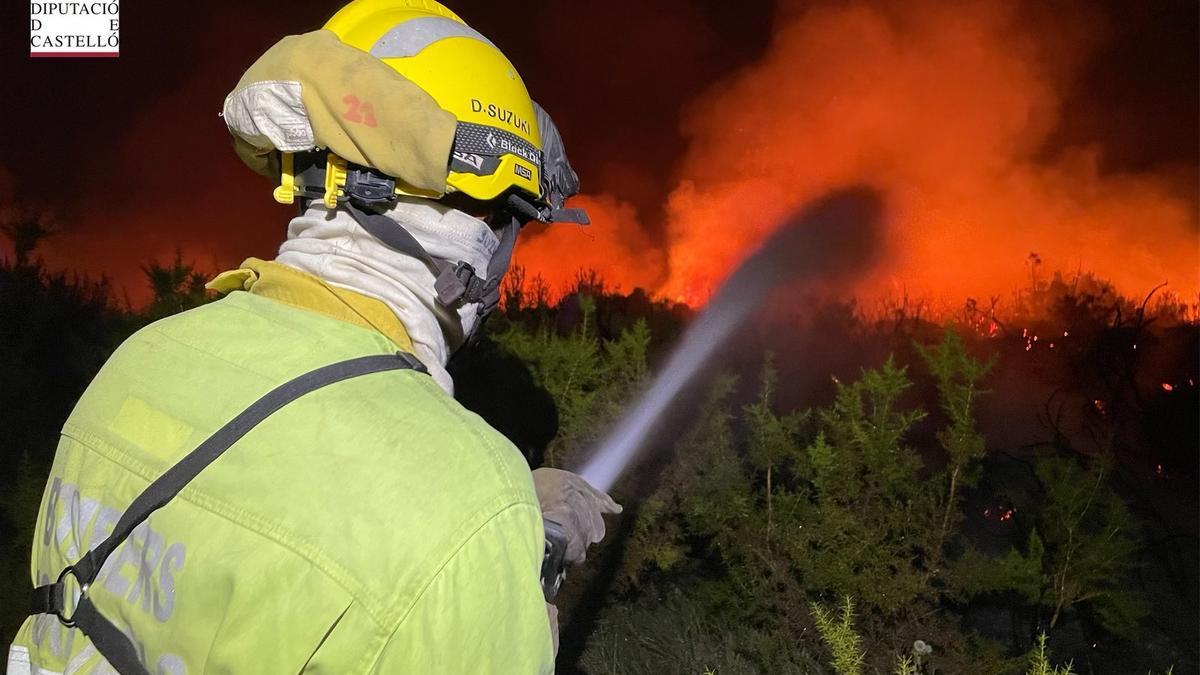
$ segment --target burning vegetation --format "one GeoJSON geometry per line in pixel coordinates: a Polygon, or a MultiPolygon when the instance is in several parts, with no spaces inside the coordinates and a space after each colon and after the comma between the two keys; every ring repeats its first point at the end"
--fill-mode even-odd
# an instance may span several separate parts
{"type": "Polygon", "coordinates": [[[634,209],[614,195],[584,200],[597,222],[591,229],[551,228],[523,243],[517,259],[530,269],[541,270],[553,287],[568,282],[581,255],[614,286],[648,288],[668,299],[699,307],[748,252],[765,240],[785,215],[837,186],[860,183],[880,191],[888,205],[888,227],[879,263],[843,290],[842,297],[874,298],[910,294],[945,310],[968,296],[985,299],[1046,282],[1043,268],[1087,269],[1127,291],[1149,289],[1167,281],[1176,301],[1193,302],[1200,290],[1196,185],[1186,170],[1112,171],[1099,146],[1065,145],[1058,140],[1074,121],[1062,118],[1066,98],[1074,90],[1087,57],[1103,41],[1102,21],[1086,12],[1068,25],[1026,4],[985,0],[949,4],[926,2],[856,2],[811,6],[783,2],[766,52],[752,65],[717,83],[687,106],[682,129],[689,143],[666,200],[664,232],[640,222],[634,209]]]}

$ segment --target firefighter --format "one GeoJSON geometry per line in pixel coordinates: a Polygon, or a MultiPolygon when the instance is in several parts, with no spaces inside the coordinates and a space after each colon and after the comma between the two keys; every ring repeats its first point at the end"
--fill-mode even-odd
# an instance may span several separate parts
{"type": "MultiPolygon", "coordinates": [[[[529,468],[512,443],[454,400],[445,362],[468,343],[496,302],[518,230],[525,222],[586,221],[586,215],[562,204],[579,187],[551,119],[530,97],[516,69],[490,41],[433,0],[354,0],[316,32],[284,38],[254,63],[224,102],[223,115],[242,161],[277,181],[274,198],[300,207],[274,262],[252,258],[209,283],[224,298],[147,326],[119,346],[66,420],[38,518],[32,552],[33,610],[9,651],[8,673],[120,672],[125,673],[276,672],[551,673],[557,641],[554,570],[544,571],[549,540],[567,564],[582,562],[587,546],[604,537],[603,514],[621,511],[611,498],[568,471],[529,468]]],[[[232,205],[210,203],[192,222],[221,217],[232,205]]]]}

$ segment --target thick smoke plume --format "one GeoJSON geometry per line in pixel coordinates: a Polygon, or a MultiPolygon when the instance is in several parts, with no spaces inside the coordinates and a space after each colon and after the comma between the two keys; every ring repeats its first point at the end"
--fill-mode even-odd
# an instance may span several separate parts
{"type": "MultiPolygon", "coordinates": [[[[1031,5],[995,0],[967,2],[847,2],[795,10],[785,1],[776,20],[772,43],[759,62],[713,87],[688,107],[684,125],[691,144],[678,170],[678,184],[668,197],[666,247],[670,276],[656,289],[668,297],[700,305],[744,255],[765,239],[786,213],[837,185],[859,182],[880,186],[890,197],[886,262],[852,289],[865,296],[906,292],[955,304],[967,297],[1005,296],[1030,282],[1025,262],[1033,251],[1052,269],[1095,271],[1128,293],[1140,293],[1165,280],[1175,292],[1192,295],[1200,288],[1195,185],[1169,172],[1105,173],[1099,147],[1054,147],[1055,131],[1072,122],[1060,113],[1089,49],[1103,37],[1093,22],[1054,23],[1030,15],[1031,5]]],[[[599,260],[616,282],[644,283],[644,253],[618,260],[605,248],[595,256],[584,246],[573,259],[599,260]]],[[[548,262],[534,250],[524,259],[531,268],[548,262]]],[[[552,250],[550,241],[533,243],[552,250]]]]}
{"type": "Polygon", "coordinates": [[[663,289],[668,295],[692,298],[707,291],[736,261],[736,256],[767,234],[777,215],[836,184],[859,179],[885,186],[894,207],[887,264],[861,286],[865,292],[888,292],[902,285],[918,293],[954,302],[970,295],[1006,294],[1026,281],[1023,262],[1033,250],[1053,266],[1090,269],[1134,292],[1167,280],[1178,291],[1196,292],[1197,226],[1194,201],[1165,175],[1102,175],[1095,148],[1070,148],[1049,159],[1039,156],[1057,125],[1062,94],[1070,86],[1077,56],[1054,41],[1086,41],[1086,36],[1039,35],[1010,2],[904,2],[884,6],[856,3],[809,10],[783,22],[762,62],[697,101],[687,124],[693,143],[681,171],[684,180],[670,197],[671,277],[663,289]]]}

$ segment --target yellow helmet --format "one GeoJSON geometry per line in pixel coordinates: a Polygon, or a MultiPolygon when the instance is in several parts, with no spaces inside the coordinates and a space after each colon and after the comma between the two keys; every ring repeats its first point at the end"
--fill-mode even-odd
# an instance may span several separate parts
{"type": "Polygon", "coordinates": [[[434,0],[355,0],[336,13],[325,26],[343,42],[375,56],[429,94],[443,108],[459,120],[447,180],[447,192],[458,191],[483,202],[496,199],[515,188],[540,201],[542,197],[542,144],[536,107],[515,67],[491,41],[470,27],[455,14],[434,0]]]}
{"type": "Polygon", "coordinates": [[[281,204],[321,198],[327,208],[346,208],[368,232],[388,246],[425,262],[437,278],[438,301],[450,308],[477,302],[483,315],[497,304],[500,278],[508,267],[518,231],[525,221],[588,223],[583,210],[564,208],[564,199],[578,192],[578,179],[566,158],[562,140],[548,114],[531,99],[516,69],[498,47],[434,0],[353,0],[329,20],[323,30],[283,39],[253,64],[224,103],[223,116],[235,138],[235,149],[251,168],[281,180],[273,195],[281,204]],[[501,241],[485,272],[462,262],[435,260],[412,235],[378,211],[402,195],[436,199],[455,192],[491,205],[489,222],[501,241]]]}

